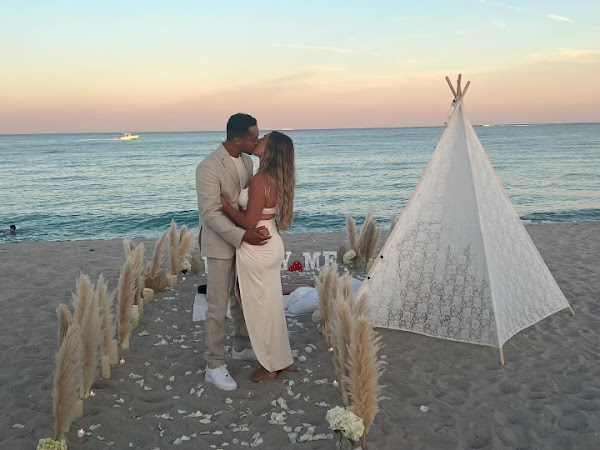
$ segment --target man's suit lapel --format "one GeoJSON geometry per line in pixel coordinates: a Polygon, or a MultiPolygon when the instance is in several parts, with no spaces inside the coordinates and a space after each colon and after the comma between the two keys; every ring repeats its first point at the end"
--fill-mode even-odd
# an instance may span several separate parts
{"type": "Polygon", "coordinates": [[[241,191],[240,181],[238,173],[236,168],[229,154],[223,145],[221,144],[217,150],[220,158],[223,165],[227,170],[233,179],[237,187],[241,191]]]}

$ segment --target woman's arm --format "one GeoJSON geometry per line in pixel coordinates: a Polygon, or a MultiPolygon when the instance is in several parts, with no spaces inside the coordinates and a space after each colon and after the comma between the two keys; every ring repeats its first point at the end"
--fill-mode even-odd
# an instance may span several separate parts
{"type": "Polygon", "coordinates": [[[227,216],[237,225],[247,230],[255,228],[262,215],[262,211],[267,202],[265,184],[269,182],[263,174],[258,174],[254,176],[249,189],[249,200],[246,210],[237,210],[228,203],[227,200],[221,197],[222,207],[223,213],[227,216]]]}

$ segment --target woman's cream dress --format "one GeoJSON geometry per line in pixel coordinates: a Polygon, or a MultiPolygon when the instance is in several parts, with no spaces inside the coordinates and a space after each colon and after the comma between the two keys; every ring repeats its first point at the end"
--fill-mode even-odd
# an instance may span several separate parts
{"type": "MultiPolygon", "coordinates": [[[[239,284],[241,301],[244,316],[252,346],[260,364],[267,370],[271,372],[283,369],[293,364],[293,357],[290,347],[286,320],[284,312],[280,271],[284,255],[284,247],[274,219],[258,221],[257,227],[266,226],[271,236],[265,245],[257,246],[242,242],[236,253],[236,267],[239,284]]],[[[242,190],[238,199],[239,206],[246,209],[248,201],[248,188],[242,190]]],[[[276,214],[276,208],[264,208],[262,214],[276,214]]]]}

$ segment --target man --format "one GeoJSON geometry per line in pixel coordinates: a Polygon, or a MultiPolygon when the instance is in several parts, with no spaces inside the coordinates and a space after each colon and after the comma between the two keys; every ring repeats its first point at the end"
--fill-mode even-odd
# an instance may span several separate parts
{"type": "Polygon", "coordinates": [[[205,380],[224,390],[236,390],[237,384],[228,371],[224,361],[225,327],[226,312],[229,300],[234,330],[232,346],[232,359],[257,359],[250,345],[248,333],[239,301],[234,293],[235,277],[235,249],[244,241],[252,245],[263,245],[269,237],[264,227],[251,230],[245,230],[238,227],[221,212],[221,194],[237,209],[237,200],[240,192],[250,184],[253,172],[251,158],[246,155],[252,153],[258,142],[259,131],[256,119],[249,115],[239,113],[230,117],[227,126],[227,140],[197,166],[196,173],[196,182],[200,223],[200,231],[199,242],[202,256],[207,257],[207,308],[205,321],[207,349],[205,355],[207,366],[205,373],[205,380]]]}

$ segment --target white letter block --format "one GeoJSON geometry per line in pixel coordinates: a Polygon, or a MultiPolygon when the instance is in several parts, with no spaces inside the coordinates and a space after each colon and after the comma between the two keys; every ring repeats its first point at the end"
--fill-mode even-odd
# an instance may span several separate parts
{"type": "Polygon", "coordinates": [[[311,256],[311,252],[303,252],[304,260],[305,260],[304,269],[305,271],[310,270],[319,270],[320,266],[320,260],[321,252],[314,252],[311,256]]]}

